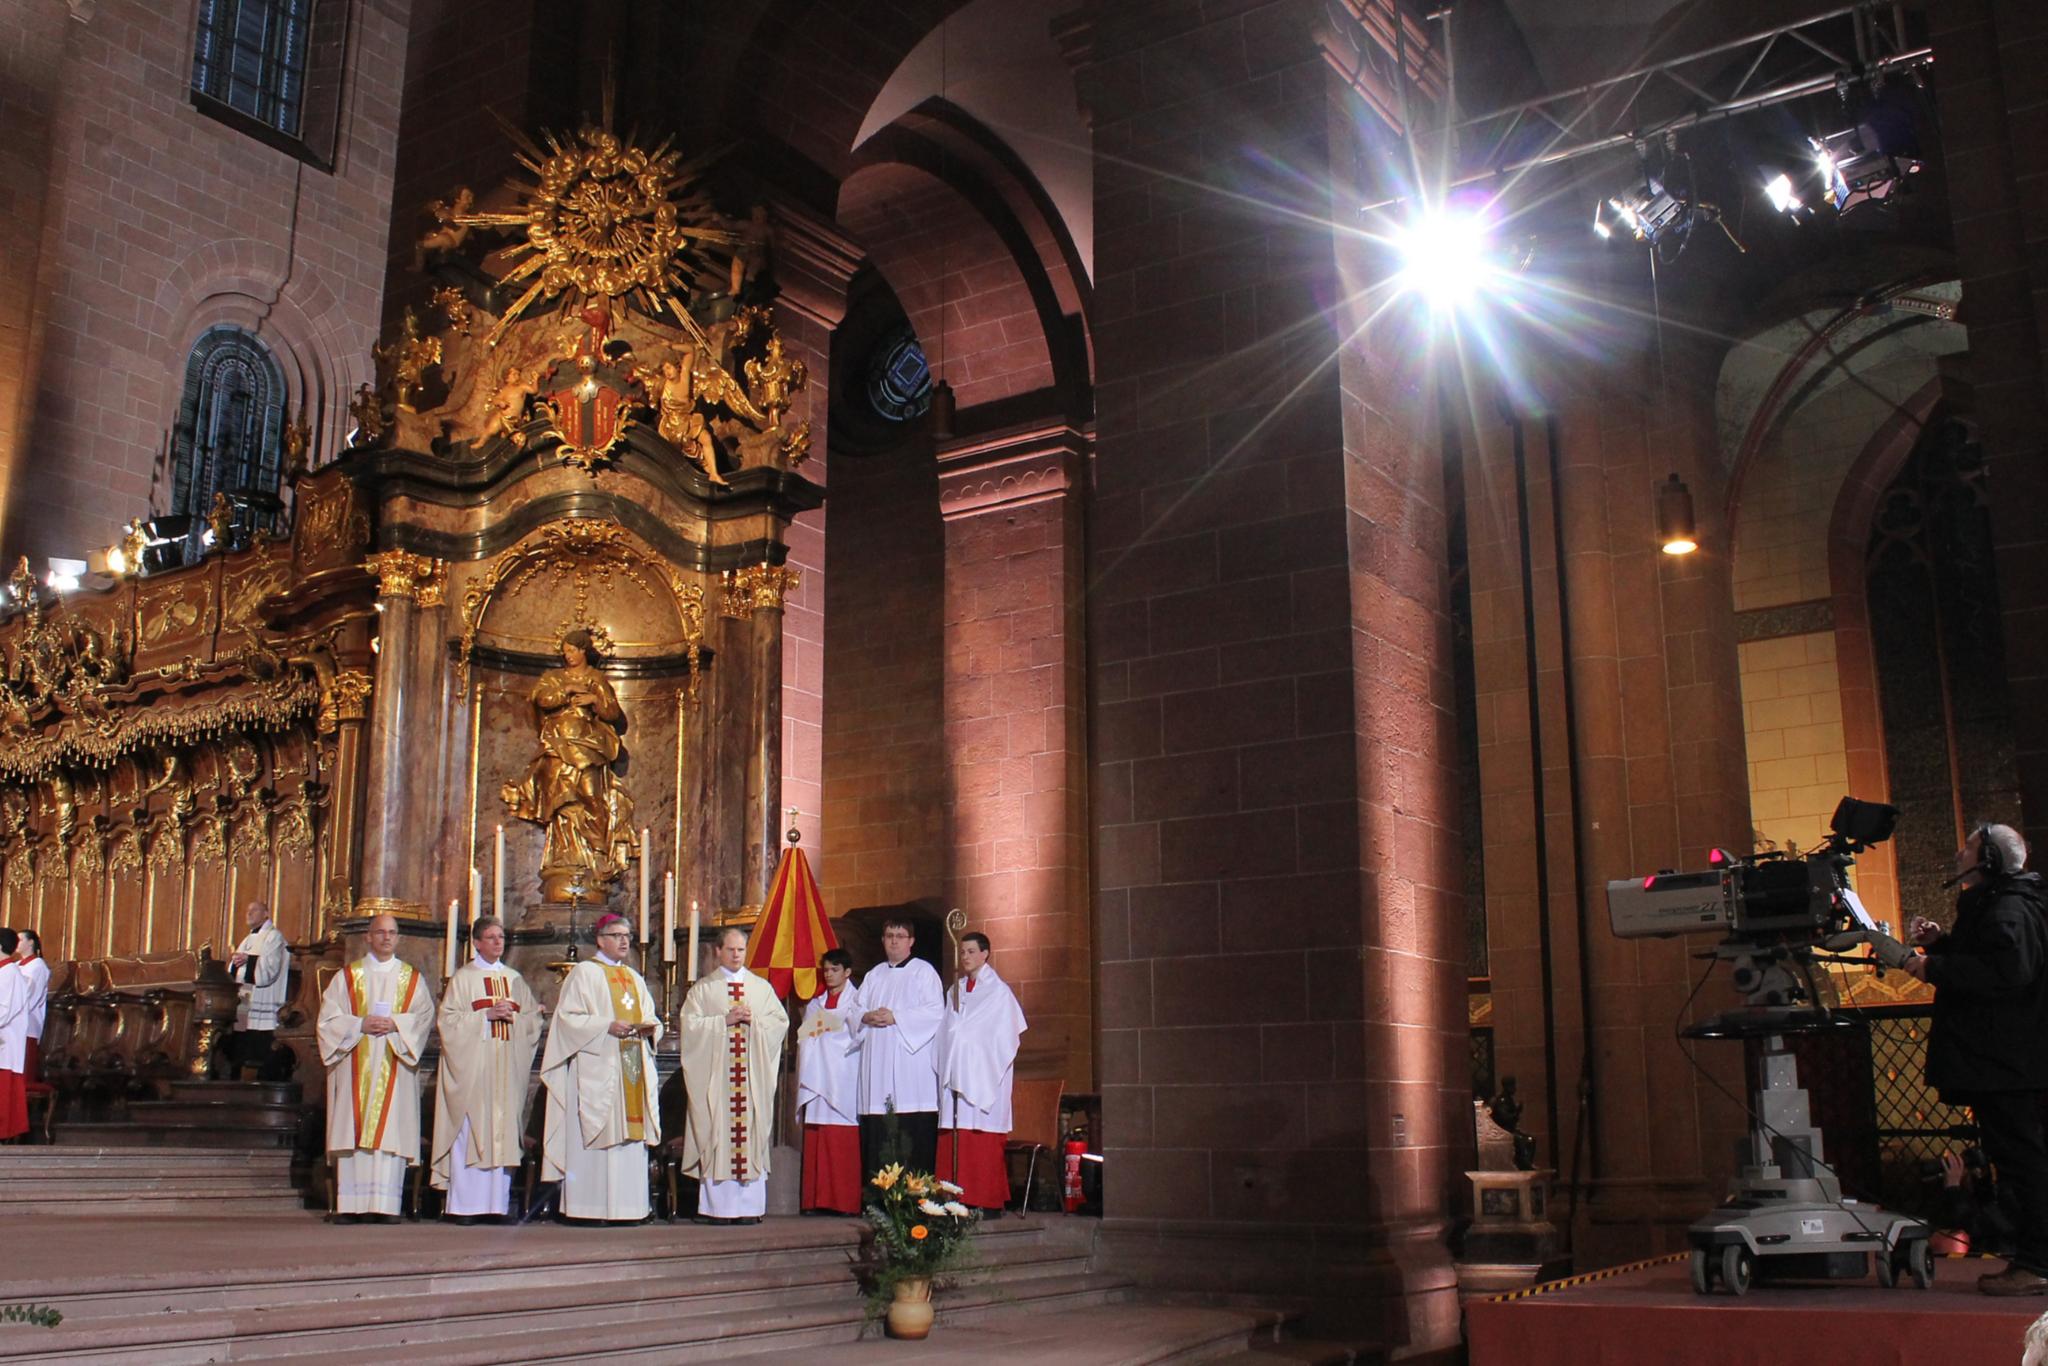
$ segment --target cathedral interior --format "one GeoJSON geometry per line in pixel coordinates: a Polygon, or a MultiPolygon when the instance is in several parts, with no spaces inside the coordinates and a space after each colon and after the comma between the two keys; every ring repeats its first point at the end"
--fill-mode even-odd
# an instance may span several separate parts
{"type": "MultiPolygon", "coordinates": [[[[871,964],[884,918],[908,916],[936,965],[953,907],[986,934],[1029,1019],[1017,1076],[1059,1080],[1102,1168],[1099,1255],[1143,1288],[1297,1294],[1409,1356],[1455,1348],[1479,1101],[1511,1085],[1551,1190],[1552,1254],[1579,1273],[1673,1252],[1733,1171],[1745,1127],[1743,1049],[1689,1044],[1677,1031],[1738,999],[1692,939],[1615,936],[1608,883],[1821,842],[1844,795],[1897,807],[1897,833],[1857,862],[1854,886],[1879,923],[1946,913],[1950,855],[1982,820],[2048,834],[2048,121],[2048,8],[2016,0],[1774,5],[1755,0],[610,0],[17,0],[0,15],[0,570],[0,924],[39,930],[51,963],[55,1129],[120,1121],[119,1078],[184,1064],[220,1022],[205,965],[232,948],[250,895],[270,900],[310,999],[376,912],[398,915],[406,959],[431,968],[455,919],[496,907],[536,987],[607,906],[636,919],[654,962],[692,951],[676,923],[753,923],[793,831],[842,940],[871,964]]],[[[1946,1117],[1916,1076],[1929,992],[1905,975],[1838,966],[1825,991],[1869,1025],[1810,1081],[1845,1173],[1903,1203],[1946,1117]]]]}

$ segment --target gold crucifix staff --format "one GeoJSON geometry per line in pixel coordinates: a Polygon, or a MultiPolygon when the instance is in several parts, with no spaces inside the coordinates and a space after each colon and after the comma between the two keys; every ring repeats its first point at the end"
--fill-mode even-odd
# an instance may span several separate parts
{"type": "MultiPolygon", "coordinates": [[[[960,1128],[962,1097],[957,1086],[949,1086],[954,1101],[953,1150],[953,1176],[956,1182],[961,1178],[960,1155],[960,1128]]],[[[965,911],[956,907],[948,912],[944,924],[954,949],[957,968],[961,935],[968,923],[965,911]]],[[[957,976],[953,998],[953,1009],[956,1014],[961,1013],[964,1000],[964,990],[959,988],[957,976]]]]}

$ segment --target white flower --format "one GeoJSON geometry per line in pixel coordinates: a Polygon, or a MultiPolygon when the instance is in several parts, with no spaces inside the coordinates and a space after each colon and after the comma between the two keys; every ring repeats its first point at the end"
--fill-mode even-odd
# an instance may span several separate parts
{"type": "Polygon", "coordinates": [[[938,1180],[935,1184],[939,1190],[947,1194],[956,1196],[964,1193],[964,1189],[960,1186],[946,1180],[938,1180]]]}
{"type": "Polygon", "coordinates": [[[943,1208],[946,1214],[955,1217],[970,1217],[971,1211],[959,1201],[948,1201],[943,1208]]]}
{"type": "Polygon", "coordinates": [[[935,1217],[943,1215],[947,1212],[944,1208],[928,1199],[921,1199],[918,1203],[918,1209],[926,1215],[935,1217]]]}

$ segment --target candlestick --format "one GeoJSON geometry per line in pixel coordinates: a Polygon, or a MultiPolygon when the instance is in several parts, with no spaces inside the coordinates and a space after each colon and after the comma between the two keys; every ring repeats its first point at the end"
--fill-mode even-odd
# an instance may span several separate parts
{"type": "Polygon", "coordinates": [[[671,870],[664,874],[664,900],[665,908],[663,944],[664,950],[661,961],[665,964],[675,961],[676,905],[675,873],[671,870]]]}
{"type": "Polygon", "coordinates": [[[228,901],[230,917],[237,915],[241,909],[237,903],[238,867],[230,862],[228,890],[228,901]]]}
{"type": "Polygon", "coordinates": [[[497,824],[495,836],[494,889],[494,913],[502,920],[504,916],[505,852],[505,833],[503,824],[497,824]]]}
{"type": "Polygon", "coordinates": [[[470,875],[470,916],[472,923],[483,916],[482,901],[482,875],[480,869],[473,866],[470,875]]]}
{"type": "Polygon", "coordinates": [[[698,902],[693,899],[690,906],[686,950],[683,961],[683,979],[686,986],[694,982],[698,958],[699,916],[698,902]]]}
{"type": "Polygon", "coordinates": [[[451,899],[448,909],[446,940],[444,952],[444,979],[452,978],[456,965],[458,934],[459,899],[451,899]]]}
{"type": "Polygon", "coordinates": [[[650,873],[651,829],[643,825],[641,832],[639,878],[639,941],[644,945],[650,941],[650,873]]]}

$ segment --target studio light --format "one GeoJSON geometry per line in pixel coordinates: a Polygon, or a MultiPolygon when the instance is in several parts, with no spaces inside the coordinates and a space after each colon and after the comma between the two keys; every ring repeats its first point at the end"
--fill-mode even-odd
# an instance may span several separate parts
{"type": "Polygon", "coordinates": [[[1674,472],[1663,485],[1659,486],[1657,500],[1657,520],[1659,541],[1664,554],[1676,556],[1691,553],[1698,547],[1693,505],[1689,490],[1678,474],[1674,472]]]}
{"type": "Polygon", "coordinates": [[[1394,233],[1393,244],[1402,264],[1397,277],[1401,290],[1423,296],[1436,311],[1452,311],[1471,300],[1483,283],[1498,273],[1498,266],[1490,260],[1487,228],[1479,215],[1448,210],[1431,210],[1394,233]]]}
{"type": "MultiPolygon", "coordinates": [[[[183,566],[186,558],[186,544],[196,520],[192,515],[167,515],[153,518],[141,524],[145,540],[140,567],[144,574],[158,573],[183,566]]],[[[201,534],[202,548],[211,544],[211,529],[201,534]]]]}
{"type": "Polygon", "coordinates": [[[1809,139],[1825,197],[1838,213],[1845,214],[1864,203],[1883,202],[1904,184],[1906,177],[1919,171],[1922,163],[1908,154],[1902,142],[1882,136],[1877,128],[1866,122],[1841,132],[1809,139]]]}
{"type": "MultiPolygon", "coordinates": [[[[1663,183],[1654,176],[1644,176],[1628,188],[1606,201],[1621,223],[1628,228],[1636,240],[1654,245],[1672,235],[1681,235],[1689,229],[1689,214],[1684,204],[1668,192],[1663,183]]],[[[1609,235],[1600,219],[1596,208],[1596,229],[1604,236],[1609,235]]]]}
{"type": "Polygon", "coordinates": [[[82,578],[88,567],[85,561],[70,558],[52,557],[47,562],[48,570],[45,582],[54,590],[60,592],[74,591],[80,587],[82,578]]]}
{"type": "Polygon", "coordinates": [[[1790,175],[1781,172],[1765,184],[1764,192],[1773,209],[1790,217],[1797,221],[1804,216],[1806,210],[1803,200],[1796,194],[1790,175]]]}

